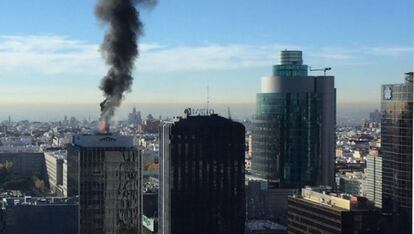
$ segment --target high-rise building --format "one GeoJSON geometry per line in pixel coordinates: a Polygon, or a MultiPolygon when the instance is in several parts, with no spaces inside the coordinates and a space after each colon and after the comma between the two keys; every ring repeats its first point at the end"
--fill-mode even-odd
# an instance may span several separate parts
{"type": "Polygon", "coordinates": [[[139,110],[138,113],[136,109],[134,106],[132,113],[131,112],[128,116],[128,124],[135,126],[137,126],[142,124],[141,112],[139,110]]]}
{"type": "Polygon", "coordinates": [[[372,122],[380,123],[381,121],[381,113],[380,111],[376,109],[374,112],[370,112],[369,115],[369,121],[372,122]]]}
{"type": "Polygon", "coordinates": [[[194,117],[190,115],[175,122],[163,123],[160,129],[160,164],[159,217],[159,234],[208,234],[213,233],[217,234],[244,233],[245,211],[244,168],[245,144],[245,130],[244,125],[214,114],[206,116],[199,115],[194,117]]]}
{"type": "Polygon", "coordinates": [[[370,154],[366,156],[366,182],[367,180],[366,187],[366,195],[368,199],[374,203],[376,207],[381,208],[382,206],[382,157],[379,156],[378,153],[375,153],[375,150],[370,150],[370,154]]]}
{"type": "Polygon", "coordinates": [[[302,189],[300,195],[292,196],[288,197],[288,234],[322,233],[343,234],[359,233],[372,234],[381,233],[380,226],[380,212],[369,205],[368,201],[365,197],[351,196],[339,196],[336,194],[330,194],[329,189],[323,188],[313,188],[307,187],[302,189]]]}
{"type": "Polygon", "coordinates": [[[393,223],[395,233],[411,233],[412,225],[412,188],[413,152],[412,144],[413,140],[412,136],[413,132],[413,71],[406,74],[406,79],[405,83],[399,84],[386,84],[381,86],[381,109],[382,113],[381,126],[381,153],[382,157],[383,189],[382,207],[384,211],[393,213],[394,220],[393,223]]]}
{"type": "Polygon", "coordinates": [[[308,66],[303,64],[301,51],[286,51],[281,51],[281,64],[273,66],[273,76],[261,78],[262,93],[258,93],[256,102],[257,108],[253,133],[253,148],[252,171],[254,175],[269,181],[269,187],[294,188],[298,189],[306,185],[334,185],[335,178],[334,174],[335,150],[336,94],[333,76],[308,76],[308,66]]]}
{"type": "Polygon", "coordinates": [[[141,233],[142,191],[141,181],[142,177],[141,160],[141,152],[135,147],[133,137],[125,136],[119,136],[108,134],[101,134],[99,135],[78,135],[73,137],[73,141],[68,150],[68,191],[69,195],[79,195],[79,233],[141,233]]]}

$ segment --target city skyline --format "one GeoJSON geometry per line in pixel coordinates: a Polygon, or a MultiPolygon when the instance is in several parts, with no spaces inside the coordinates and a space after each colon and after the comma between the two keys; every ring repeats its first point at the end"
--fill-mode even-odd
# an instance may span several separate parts
{"type": "MultiPolygon", "coordinates": [[[[229,105],[237,104],[254,105],[255,95],[260,89],[260,78],[270,73],[269,67],[279,62],[277,54],[283,49],[300,49],[304,51],[304,62],[315,68],[327,66],[334,68],[327,74],[336,76],[336,86],[338,90],[338,107],[343,103],[379,104],[379,88],[382,83],[398,83],[403,73],[412,70],[413,38],[410,22],[414,20],[410,12],[414,4],[408,0],[395,3],[380,3],[372,1],[356,2],[351,5],[344,3],[304,2],[300,5],[284,2],[264,1],[260,4],[251,2],[240,4],[233,2],[220,3],[213,1],[198,3],[187,1],[159,1],[158,7],[141,13],[145,27],[145,33],[140,45],[141,54],[137,61],[132,92],[126,94],[125,103],[131,104],[206,103],[206,86],[210,87],[211,103],[229,105]],[[295,17],[294,22],[288,19],[295,17]],[[227,14],[231,9],[233,14],[227,14]]],[[[104,31],[92,14],[94,2],[73,1],[65,3],[57,3],[49,0],[38,3],[19,1],[11,3],[0,3],[0,7],[3,11],[0,20],[14,23],[4,25],[0,34],[0,54],[1,104],[96,104],[101,101],[102,95],[98,87],[105,72],[104,63],[98,50],[104,31]],[[25,18],[14,13],[21,12],[25,18]]],[[[312,76],[322,73],[312,72],[312,76]]]]}
{"type": "Polygon", "coordinates": [[[413,151],[412,147],[414,46],[414,2],[409,0],[396,1],[303,1],[262,0],[258,1],[130,0],[102,0],[38,1],[0,1],[0,117],[0,234],[27,233],[53,234],[57,233],[222,234],[358,233],[412,233],[413,151]]]}

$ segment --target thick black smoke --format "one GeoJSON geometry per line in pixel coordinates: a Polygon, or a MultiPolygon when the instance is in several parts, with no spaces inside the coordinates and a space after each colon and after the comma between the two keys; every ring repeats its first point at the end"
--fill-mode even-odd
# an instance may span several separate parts
{"type": "Polygon", "coordinates": [[[132,74],[135,58],[139,55],[137,41],[143,32],[143,25],[139,18],[138,6],[151,6],[156,4],[156,0],[98,0],[95,12],[97,17],[103,24],[108,25],[108,30],[101,48],[103,56],[106,62],[110,67],[106,75],[102,80],[100,88],[104,93],[105,99],[101,104],[101,121],[108,122],[114,114],[115,108],[120,106],[125,91],[130,91],[133,79],[132,74]]]}

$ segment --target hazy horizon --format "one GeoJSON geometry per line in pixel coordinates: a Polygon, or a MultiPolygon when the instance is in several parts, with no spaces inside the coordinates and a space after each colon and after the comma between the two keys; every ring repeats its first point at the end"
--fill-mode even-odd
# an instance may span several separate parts
{"type": "MultiPolygon", "coordinates": [[[[256,93],[260,92],[260,77],[272,75],[272,66],[279,63],[279,51],[287,49],[298,49],[303,51],[303,63],[314,68],[332,67],[328,74],[335,76],[335,86],[337,90],[338,120],[353,118],[358,120],[374,109],[379,109],[381,84],[404,82],[404,73],[413,70],[413,40],[412,27],[414,2],[406,0],[395,2],[369,0],[365,1],[346,2],[306,1],[301,2],[264,0],[259,3],[252,1],[210,1],[173,0],[159,2],[151,11],[142,11],[141,19],[144,25],[144,35],[139,41],[140,53],[133,73],[134,81],[130,92],[126,93],[124,103],[117,112],[116,119],[124,119],[134,104],[145,114],[168,116],[179,115],[186,106],[205,106],[206,88],[210,88],[211,103],[217,112],[227,116],[227,106],[230,106],[233,118],[247,118],[254,114],[256,93]]],[[[98,88],[108,68],[99,49],[108,28],[99,23],[94,14],[95,1],[68,1],[44,0],[40,1],[0,1],[0,22],[13,22],[3,25],[0,34],[0,99],[0,119],[5,119],[10,115],[14,119],[57,120],[66,115],[81,118],[97,118],[99,111],[99,102],[103,101],[102,91],[98,88]]],[[[310,75],[321,75],[321,72],[310,72],[310,75]]]]}
{"type": "MultiPolygon", "coordinates": [[[[98,103],[77,104],[59,103],[16,104],[0,103],[0,121],[7,120],[9,115],[13,121],[25,120],[46,122],[63,120],[65,114],[68,118],[73,116],[80,120],[86,119],[97,120],[100,112],[98,103]]],[[[160,115],[164,118],[168,117],[181,116],[185,108],[206,108],[207,104],[203,103],[124,103],[117,111],[114,118],[115,121],[125,120],[134,107],[141,112],[142,118],[145,118],[148,114],[152,114],[157,119],[160,115]]],[[[361,123],[363,119],[368,119],[369,113],[376,109],[380,109],[380,103],[337,103],[337,124],[349,124],[353,125],[361,123]]],[[[211,103],[210,108],[214,109],[215,113],[228,118],[228,108],[229,106],[232,118],[240,120],[251,119],[255,113],[256,109],[255,103],[211,103]]]]}

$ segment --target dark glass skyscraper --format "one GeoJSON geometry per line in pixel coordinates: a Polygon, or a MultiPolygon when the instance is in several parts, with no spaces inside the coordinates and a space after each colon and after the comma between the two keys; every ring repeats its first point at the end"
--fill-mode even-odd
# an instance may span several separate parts
{"type": "Polygon", "coordinates": [[[412,146],[413,140],[412,136],[413,132],[413,72],[406,73],[406,82],[402,84],[390,84],[382,85],[381,106],[382,113],[381,128],[381,144],[383,180],[383,197],[382,199],[383,203],[382,207],[385,212],[393,212],[393,219],[394,233],[411,233],[412,219],[412,182],[413,150],[412,146]]]}
{"type": "Polygon", "coordinates": [[[162,124],[160,128],[160,179],[159,202],[159,233],[164,234],[234,234],[244,233],[245,211],[244,170],[245,138],[245,130],[244,125],[214,114],[209,116],[188,116],[175,122],[162,124]]]}
{"type": "Polygon", "coordinates": [[[303,64],[301,51],[281,51],[281,64],[273,66],[273,77],[262,77],[262,90],[257,95],[256,105],[257,109],[253,134],[253,147],[252,174],[268,181],[270,187],[293,188],[300,188],[306,185],[334,185],[335,128],[336,116],[336,93],[333,76],[308,76],[308,66],[303,64]]]}
{"type": "Polygon", "coordinates": [[[116,136],[108,134],[100,135],[79,135],[73,137],[73,141],[68,150],[68,176],[70,193],[79,195],[79,234],[94,233],[141,233],[141,218],[142,202],[141,179],[142,175],[141,168],[141,154],[134,145],[133,138],[126,136],[116,136]]]}

